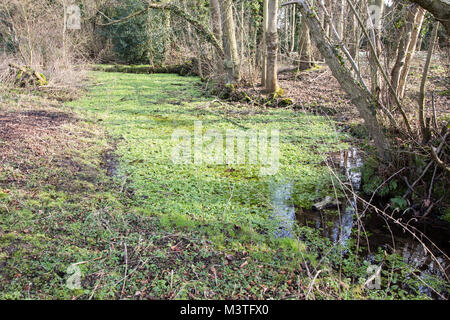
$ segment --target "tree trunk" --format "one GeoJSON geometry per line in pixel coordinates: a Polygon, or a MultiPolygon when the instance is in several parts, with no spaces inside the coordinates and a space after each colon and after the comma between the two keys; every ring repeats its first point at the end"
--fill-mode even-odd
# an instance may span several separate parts
{"type": "Polygon", "coordinates": [[[391,82],[393,87],[399,97],[399,85],[402,72],[405,67],[406,69],[406,62],[407,50],[410,45],[413,27],[418,10],[417,6],[409,10],[408,11],[405,18],[405,22],[401,30],[401,38],[399,44],[397,56],[396,61],[393,67],[391,74],[391,82]]]}
{"type": "Polygon", "coordinates": [[[277,66],[278,44],[277,20],[278,12],[278,0],[269,0],[268,7],[268,28],[266,33],[267,49],[267,63],[266,88],[266,92],[270,93],[274,93],[278,91],[277,66]]]}
{"type": "Polygon", "coordinates": [[[236,37],[235,26],[233,14],[232,4],[232,0],[220,0],[221,9],[222,17],[223,45],[225,56],[224,66],[227,73],[227,83],[236,83],[241,80],[240,65],[236,37]]]}
{"type": "Polygon", "coordinates": [[[345,13],[345,0],[339,0],[337,3],[338,8],[339,12],[338,10],[337,28],[336,28],[339,35],[342,40],[346,39],[345,38],[345,19],[344,21],[345,13]]]}
{"type": "MultiPolygon", "coordinates": [[[[376,53],[376,57],[374,55],[370,50],[369,55],[369,61],[371,73],[371,91],[373,96],[377,98],[381,90],[380,87],[380,80],[378,72],[378,68],[376,62],[376,58],[380,56],[381,52],[381,37],[382,19],[384,8],[384,0],[370,0],[369,3],[371,6],[375,6],[378,8],[375,17],[370,26],[371,32],[372,42],[374,46],[376,53]]],[[[372,12],[369,12],[369,16],[372,16],[372,12]]]]}
{"type": "Polygon", "coordinates": [[[146,27],[148,35],[148,53],[147,53],[149,65],[152,67],[154,66],[153,46],[152,31],[151,17],[150,12],[147,12],[146,18],[146,27]]]}
{"type": "Polygon", "coordinates": [[[331,32],[331,28],[330,25],[333,18],[333,11],[332,7],[333,3],[332,0],[327,0],[329,1],[325,1],[324,3],[329,14],[329,17],[325,17],[324,20],[324,27],[323,25],[327,37],[330,37],[331,32]]]}
{"type": "Polygon", "coordinates": [[[222,43],[222,21],[219,2],[218,0],[210,0],[210,1],[211,23],[214,35],[219,42],[222,43]]]}
{"type": "Polygon", "coordinates": [[[429,69],[431,63],[432,55],[435,44],[437,37],[437,32],[440,23],[436,22],[433,27],[432,35],[431,35],[426,62],[423,71],[418,102],[419,106],[418,108],[419,118],[419,122],[421,130],[422,135],[423,143],[427,143],[431,137],[430,130],[427,126],[425,122],[425,113],[424,109],[425,97],[425,87],[429,69]]]}
{"type": "MultiPolygon", "coordinates": [[[[215,37],[219,43],[223,43],[222,28],[222,20],[219,1],[217,0],[210,0],[210,15],[212,30],[215,37]]],[[[217,70],[218,74],[222,75],[224,71],[224,65],[221,57],[219,55],[218,60],[220,61],[217,65],[217,70]]]]}
{"type": "Polygon", "coordinates": [[[289,35],[290,28],[289,27],[289,7],[285,7],[284,18],[285,16],[284,35],[284,47],[282,51],[284,53],[288,53],[289,43],[290,36],[289,35]]]}
{"type": "Polygon", "coordinates": [[[171,13],[168,9],[167,11],[164,11],[164,42],[163,40],[164,51],[163,56],[164,54],[164,62],[165,62],[169,61],[169,57],[171,44],[170,34],[171,24],[171,13]]]}
{"type": "Polygon", "coordinates": [[[302,15],[301,21],[299,37],[299,60],[300,58],[299,66],[300,70],[304,70],[309,68],[313,66],[312,48],[311,44],[310,31],[308,26],[305,20],[302,15]]]}
{"type": "Polygon", "coordinates": [[[262,48],[261,61],[262,59],[261,68],[261,86],[264,87],[266,86],[267,70],[267,41],[266,37],[268,22],[268,1],[270,0],[263,0],[263,24],[262,28],[264,29],[262,31],[263,35],[262,48]]]}
{"type": "Polygon", "coordinates": [[[295,48],[295,43],[296,25],[296,8],[297,7],[293,6],[292,13],[292,21],[291,38],[291,42],[289,51],[292,52],[294,52],[295,48]]]}
{"type": "Polygon", "coordinates": [[[436,19],[441,22],[446,29],[447,35],[450,35],[450,4],[448,0],[409,0],[419,5],[423,8],[427,10],[432,14],[433,14],[436,19]]]}
{"type": "Polygon", "coordinates": [[[404,97],[406,86],[406,81],[410,70],[411,62],[414,58],[416,50],[416,46],[418,41],[420,32],[424,18],[425,12],[423,8],[419,7],[417,11],[413,25],[413,29],[411,33],[410,41],[408,47],[403,68],[402,68],[398,86],[398,93],[400,98],[404,97]]]}
{"type": "Polygon", "coordinates": [[[359,41],[360,35],[357,20],[352,11],[350,14],[350,25],[351,29],[350,33],[351,37],[348,40],[349,47],[349,51],[353,59],[356,61],[358,57],[359,53],[359,41]]]}
{"type": "Polygon", "coordinates": [[[244,60],[244,52],[245,44],[246,42],[244,38],[245,30],[245,26],[244,22],[245,18],[245,13],[244,2],[241,2],[240,15],[240,25],[239,23],[240,29],[240,68],[242,71],[242,64],[244,60]]]}

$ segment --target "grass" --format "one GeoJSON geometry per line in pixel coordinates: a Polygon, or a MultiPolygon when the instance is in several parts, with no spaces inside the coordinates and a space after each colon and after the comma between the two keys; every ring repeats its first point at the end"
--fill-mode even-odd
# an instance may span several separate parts
{"type": "Polygon", "coordinates": [[[323,159],[324,153],[348,147],[343,141],[349,138],[336,133],[331,122],[324,118],[286,109],[258,109],[245,105],[229,105],[215,102],[214,97],[204,96],[199,79],[166,74],[144,75],[93,72],[94,84],[84,97],[65,105],[43,98],[14,93],[2,97],[0,120],[8,125],[0,131],[2,158],[0,177],[0,299],[268,299],[400,297],[411,297],[403,291],[367,291],[363,287],[366,265],[352,255],[344,259],[344,267],[340,274],[335,262],[343,260],[336,250],[330,252],[330,242],[313,229],[296,227],[294,238],[275,238],[276,221],[270,218],[272,189],[278,184],[288,182],[294,184],[294,203],[307,209],[317,199],[334,192],[323,159]],[[246,164],[214,165],[175,164],[171,161],[172,133],[180,128],[193,133],[195,121],[202,121],[203,130],[256,129],[276,128],[280,130],[280,167],[274,176],[262,176],[258,166],[246,164]],[[319,269],[325,271],[312,283],[313,277],[319,269]]]}

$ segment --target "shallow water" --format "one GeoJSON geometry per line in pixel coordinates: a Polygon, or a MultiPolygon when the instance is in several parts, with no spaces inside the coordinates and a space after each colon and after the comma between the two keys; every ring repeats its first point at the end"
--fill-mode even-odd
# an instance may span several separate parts
{"type": "Polygon", "coordinates": [[[275,235],[278,237],[293,237],[293,230],[295,222],[295,207],[292,200],[293,185],[291,181],[286,183],[282,183],[272,186],[271,201],[273,209],[271,217],[277,222],[278,228],[275,235]]]}
{"type": "MultiPolygon", "coordinates": [[[[280,222],[276,235],[280,237],[292,237],[295,223],[320,230],[323,236],[329,238],[335,244],[341,242],[344,246],[352,234],[352,229],[357,226],[356,212],[358,212],[357,203],[354,199],[345,200],[340,206],[332,209],[319,210],[296,208],[292,201],[293,185],[290,181],[273,186],[272,194],[273,218],[280,222]]],[[[387,225],[384,219],[373,213],[362,219],[363,228],[371,234],[368,239],[362,239],[361,246],[366,248],[365,259],[370,262],[374,260],[374,254],[380,247],[390,253],[397,253],[403,257],[403,261],[419,271],[418,277],[422,278],[426,275],[436,275],[442,279],[446,278],[441,268],[447,269],[448,261],[441,256],[436,255],[439,265],[417,240],[397,226],[387,225]]],[[[346,175],[354,190],[359,191],[361,184],[361,172],[357,169],[363,166],[363,160],[356,148],[332,154],[332,161],[340,172],[346,175]]],[[[429,226],[419,231],[423,232],[448,255],[449,250],[448,237],[448,228],[441,228],[434,226],[429,226]]],[[[441,298],[435,293],[425,285],[420,288],[422,292],[433,298],[441,298]]]]}
{"type": "MultiPolygon", "coordinates": [[[[283,182],[272,187],[271,197],[271,201],[273,209],[272,213],[272,217],[280,222],[276,236],[281,237],[292,237],[292,230],[293,226],[296,221],[302,225],[307,225],[312,222],[314,227],[318,229],[323,228],[326,237],[330,238],[335,244],[340,241],[344,244],[351,235],[351,231],[354,224],[354,216],[356,208],[356,201],[352,200],[346,201],[345,205],[333,219],[326,218],[324,221],[324,216],[321,211],[305,210],[295,207],[292,201],[293,186],[293,182],[283,182]]],[[[351,149],[339,152],[339,161],[336,161],[341,169],[345,174],[355,190],[359,190],[361,182],[361,173],[358,169],[364,164],[356,148],[351,149]]]]}

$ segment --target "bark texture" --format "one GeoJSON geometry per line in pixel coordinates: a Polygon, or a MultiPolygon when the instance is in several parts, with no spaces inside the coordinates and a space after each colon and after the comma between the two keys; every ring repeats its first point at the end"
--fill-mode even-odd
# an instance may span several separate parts
{"type": "Polygon", "coordinates": [[[273,93],[278,91],[277,62],[278,47],[279,43],[277,28],[278,4],[278,0],[269,0],[268,7],[268,28],[266,33],[267,49],[267,63],[266,88],[267,93],[273,93]]]}
{"type": "Polygon", "coordinates": [[[235,24],[233,14],[232,4],[232,0],[220,0],[220,4],[222,16],[222,28],[223,36],[222,34],[224,52],[225,54],[224,65],[227,75],[227,83],[238,83],[241,79],[239,56],[236,38],[235,24]]]}

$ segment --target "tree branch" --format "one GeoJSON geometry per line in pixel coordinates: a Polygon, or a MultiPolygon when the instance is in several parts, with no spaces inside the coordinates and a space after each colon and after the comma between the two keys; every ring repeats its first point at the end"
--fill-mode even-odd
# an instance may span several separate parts
{"type": "Polygon", "coordinates": [[[193,26],[204,39],[215,47],[219,55],[222,57],[224,56],[224,51],[222,45],[218,41],[212,32],[205,27],[192,16],[187,12],[180,8],[176,5],[169,3],[147,3],[146,8],[137,11],[133,13],[126,17],[103,24],[98,24],[101,26],[108,26],[125,22],[137,16],[144,14],[150,10],[150,9],[165,10],[169,11],[180,17],[193,26]]]}
{"type": "Polygon", "coordinates": [[[419,5],[431,13],[435,18],[437,20],[442,23],[445,28],[448,36],[450,33],[450,4],[448,0],[409,0],[419,5]]]}

